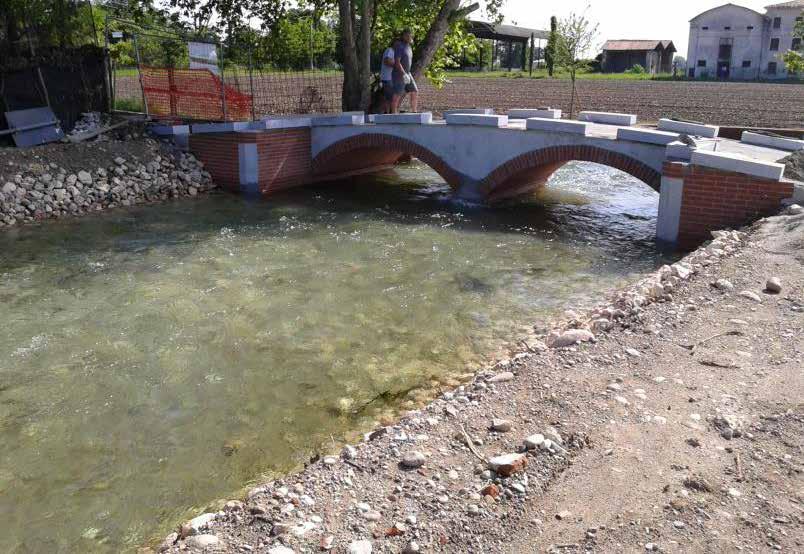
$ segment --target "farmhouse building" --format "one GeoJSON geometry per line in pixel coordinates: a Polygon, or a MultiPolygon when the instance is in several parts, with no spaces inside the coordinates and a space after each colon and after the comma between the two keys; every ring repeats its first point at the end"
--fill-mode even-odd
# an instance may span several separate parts
{"type": "Polygon", "coordinates": [[[649,74],[668,73],[672,70],[673,57],[677,50],[671,41],[667,40],[608,40],[603,47],[603,57],[601,61],[601,67],[604,72],[611,73],[623,72],[637,65],[642,66],[649,74]]]}
{"type": "Polygon", "coordinates": [[[730,3],[703,12],[690,21],[690,28],[687,65],[689,78],[744,79],[780,79],[789,77],[782,59],[786,51],[800,48],[800,39],[793,38],[793,31],[797,21],[801,20],[804,9],[804,0],[795,0],[767,6],[765,14],[730,3]]]}

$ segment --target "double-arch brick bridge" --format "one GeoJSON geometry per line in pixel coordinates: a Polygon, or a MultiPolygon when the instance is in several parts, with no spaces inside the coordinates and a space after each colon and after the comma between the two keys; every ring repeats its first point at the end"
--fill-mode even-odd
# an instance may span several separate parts
{"type": "Polygon", "coordinates": [[[792,150],[804,149],[804,141],[745,135],[742,141],[717,138],[717,127],[663,120],[658,130],[634,126],[635,117],[622,114],[584,113],[581,121],[558,119],[555,110],[516,110],[508,117],[468,110],[464,113],[447,114],[445,120],[434,120],[429,113],[373,116],[351,113],[324,116],[275,118],[255,122],[200,125],[166,128],[170,134],[189,134],[188,148],[202,160],[216,181],[234,190],[268,194],[288,188],[382,170],[407,157],[417,158],[437,172],[461,198],[492,201],[530,192],[543,185],[554,171],[569,161],[587,161],[610,166],[632,175],[660,193],[657,238],[691,248],[708,238],[712,230],[738,226],[779,209],[783,202],[802,192],[801,184],[783,179],[783,166],[777,162],[792,150]],[[694,145],[682,138],[695,134],[694,145]]]}

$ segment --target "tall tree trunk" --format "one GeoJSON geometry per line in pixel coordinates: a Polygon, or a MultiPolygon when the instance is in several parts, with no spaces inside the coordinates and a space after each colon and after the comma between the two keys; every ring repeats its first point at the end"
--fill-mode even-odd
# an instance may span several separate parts
{"type": "Polygon", "coordinates": [[[360,103],[359,90],[359,69],[355,43],[351,0],[338,0],[339,14],[341,26],[341,48],[343,59],[344,80],[342,90],[342,109],[346,111],[353,110],[360,103]]]}
{"type": "Polygon", "coordinates": [[[442,5],[436,18],[430,27],[424,39],[417,49],[411,69],[414,78],[419,79],[430,64],[438,50],[442,45],[452,23],[457,18],[465,16],[479,8],[479,4],[475,3],[460,9],[461,0],[445,0],[442,5]]]}
{"type": "Polygon", "coordinates": [[[341,46],[344,68],[344,81],[342,93],[342,110],[347,111],[364,111],[368,109],[370,103],[371,69],[370,65],[371,49],[371,29],[374,18],[374,10],[375,0],[363,0],[360,6],[360,13],[359,30],[357,22],[355,0],[338,0],[341,29],[341,46]]]}

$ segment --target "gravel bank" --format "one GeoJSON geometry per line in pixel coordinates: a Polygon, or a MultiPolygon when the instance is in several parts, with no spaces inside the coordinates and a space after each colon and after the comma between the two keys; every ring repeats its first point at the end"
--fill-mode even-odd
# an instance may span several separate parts
{"type": "Polygon", "coordinates": [[[746,232],[719,232],[711,243],[620,293],[588,314],[567,313],[554,330],[535,330],[524,349],[467,379],[466,383],[388,427],[379,427],[359,444],[311,461],[302,472],[251,489],[243,498],[211,506],[208,512],[182,525],[154,550],[172,552],[386,552],[618,552],[801,551],[804,546],[804,490],[801,477],[804,442],[804,341],[804,213],[792,206],[785,215],[763,220],[746,232]]]}
{"type": "Polygon", "coordinates": [[[0,148],[0,227],[8,227],[50,218],[77,216],[112,208],[199,194],[216,188],[209,175],[192,155],[173,151],[153,139],[143,138],[135,140],[103,141],[72,145],[56,144],[30,149],[0,148]]]}

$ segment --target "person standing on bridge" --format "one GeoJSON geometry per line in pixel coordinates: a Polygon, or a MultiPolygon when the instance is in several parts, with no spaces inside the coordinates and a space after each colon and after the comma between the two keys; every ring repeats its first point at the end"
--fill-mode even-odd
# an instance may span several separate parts
{"type": "Polygon", "coordinates": [[[395,63],[392,75],[394,90],[394,94],[392,104],[392,113],[399,113],[400,105],[406,94],[410,95],[410,100],[411,112],[418,112],[418,89],[415,81],[410,73],[413,53],[412,48],[413,37],[412,33],[409,29],[405,29],[400,36],[400,40],[395,43],[395,63]]]}
{"type": "Polygon", "coordinates": [[[400,39],[396,39],[383,53],[381,64],[380,77],[382,92],[382,104],[381,113],[389,113],[392,109],[394,96],[393,77],[393,71],[396,64],[395,56],[397,44],[400,39]]]}

